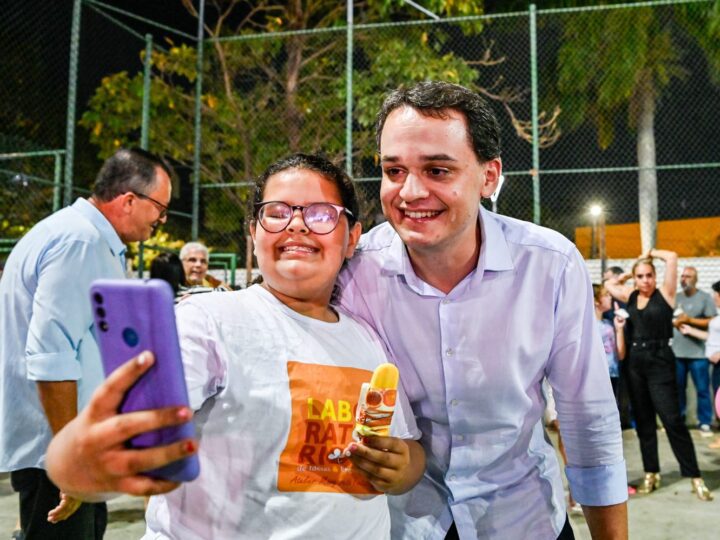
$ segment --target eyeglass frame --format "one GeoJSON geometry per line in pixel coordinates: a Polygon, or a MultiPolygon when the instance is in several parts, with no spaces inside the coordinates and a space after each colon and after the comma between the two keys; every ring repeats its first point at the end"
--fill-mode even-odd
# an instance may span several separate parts
{"type": "Polygon", "coordinates": [[[277,234],[285,231],[292,221],[296,210],[300,210],[303,223],[308,230],[318,235],[326,235],[332,233],[337,227],[343,213],[351,218],[355,217],[352,212],[342,205],[326,202],[315,202],[305,206],[301,205],[291,205],[283,201],[265,201],[258,203],[254,203],[255,215],[255,219],[265,231],[271,234],[277,234]],[[305,219],[305,210],[312,206],[321,204],[333,207],[338,213],[338,217],[332,229],[326,232],[316,232],[308,225],[305,219]],[[262,223],[259,214],[263,207],[272,203],[279,204],[283,204],[291,209],[290,217],[284,227],[278,231],[269,231],[262,223]]]}
{"type": "Polygon", "coordinates": [[[134,191],[129,191],[134,195],[142,199],[148,200],[152,202],[161,208],[160,215],[159,213],[158,219],[162,219],[166,217],[169,211],[169,207],[161,203],[155,199],[147,195],[134,191]]]}

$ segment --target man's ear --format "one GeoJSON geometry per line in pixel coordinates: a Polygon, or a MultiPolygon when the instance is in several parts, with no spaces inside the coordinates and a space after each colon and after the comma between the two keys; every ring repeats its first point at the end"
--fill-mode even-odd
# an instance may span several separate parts
{"type": "Polygon", "coordinates": [[[481,196],[484,198],[489,198],[496,191],[502,172],[502,165],[501,158],[498,157],[488,161],[483,164],[483,173],[481,189],[481,196]]]}
{"type": "Polygon", "coordinates": [[[131,192],[127,192],[119,197],[119,205],[121,209],[123,214],[130,214],[135,206],[138,202],[139,198],[131,192]]]}

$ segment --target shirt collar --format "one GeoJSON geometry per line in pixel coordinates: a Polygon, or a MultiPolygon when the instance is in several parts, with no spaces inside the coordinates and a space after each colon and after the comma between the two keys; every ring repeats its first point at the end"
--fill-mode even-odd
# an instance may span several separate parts
{"type": "Polygon", "coordinates": [[[78,198],[72,206],[72,208],[85,218],[99,231],[101,235],[106,241],[113,255],[119,257],[123,256],[126,250],[126,246],[122,241],[114,228],[104,215],[92,204],[87,200],[83,198],[78,198]]]}
{"type": "MultiPolygon", "coordinates": [[[[480,224],[482,241],[481,250],[477,267],[482,272],[474,272],[481,275],[485,271],[506,271],[514,268],[510,251],[504,232],[496,214],[486,209],[481,206],[478,219],[480,224]]],[[[399,235],[395,234],[389,248],[388,256],[383,267],[383,272],[387,275],[400,275],[416,277],[406,248],[399,235]]]]}

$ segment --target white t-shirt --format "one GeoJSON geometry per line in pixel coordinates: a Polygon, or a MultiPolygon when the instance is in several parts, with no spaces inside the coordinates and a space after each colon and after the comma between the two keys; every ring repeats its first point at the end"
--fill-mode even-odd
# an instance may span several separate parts
{"type": "MultiPolygon", "coordinates": [[[[148,509],[146,538],[216,539],[227,538],[370,538],[388,538],[390,529],[387,496],[377,494],[339,453],[350,441],[361,383],[370,380],[372,370],[386,359],[381,343],[368,329],[342,312],[338,323],[328,323],[305,317],[287,308],[260,285],[242,291],[192,297],[177,306],[177,321],[191,406],[197,410],[195,421],[200,441],[199,454],[201,469],[199,478],[168,494],[151,498],[148,509]]],[[[393,435],[403,438],[420,438],[405,393],[400,391],[392,426],[393,435]]]]}
{"type": "Polygon", "coordinates": [[[720,350],[720,316],[715,316],[709,321],[708,330],[708,338],[705,345],[705,354],[707,359],[720,350]]]}

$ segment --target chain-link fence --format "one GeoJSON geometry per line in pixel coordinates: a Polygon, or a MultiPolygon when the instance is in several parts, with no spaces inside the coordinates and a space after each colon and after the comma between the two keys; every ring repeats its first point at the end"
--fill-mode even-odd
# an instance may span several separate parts
{"type": "MultiPolygon", "coordinates": [[[[712,0],[646,3],[571,9],[546,9],[498,15],[384,23],[368,9],[357,11],[353,25],[345,25],[345,8],[293,18],[288,10],[259,24],[267,31],[253,34],[245,12],[206,11],[202,42],[193,28],[204,2],[167,2],[172,9],[182,10],[189,24],[165,25],[125,10],[128,2],[75,0],[80,7],[80,31],[70,41],[78,45],[77,112],[68,106],[68,116],[77,120],[67,158],[74,174],[65,174],[62,181],[87,189],[101,159],[120,145],[142,145],[171,159],[179,172],[167,230],[173,240],[197,236],[216,251],[235,254],[245,264],[252,179],[275,160],[293,151],[322,152],[347,166],[357,180],[365,203],[363,219],[366,228],[382,220],[373,123],[384,93],[400,85],[427,79],[442,79],[470,86],[486,96],[497,112],[503,131],[503,159],[506,181],[495,208],[500,213],[550,226],[574,240],[587,258],[627,258],[637,255],[647,242],[678,250],[683,256],[711,256],[720,253],[720,229],[715,192],[720,162],[717,120],[720,116],[720,27],[712,0]],[[657,232],[640,226],[658,221],[657,232]]],[[[44,91],[45,78],[27,87],[23,54],[41,55],[47,46],[38,34],[50,22],[71,28],[71,0],[65,0],[37,15],[23,12],[22,2],[9,11],[13,24],[2,30],[10,76],[4,79],[2,119],[16,119],[0,132],[0,153],[62,148],[68,81],[58,74],[72,67],[72,47],[56,47],[49,55],[70,52],[71,59],[57,58],[52,70],[37,64],[55,90],[52,110],[35,110],[53,129],[30,128],[6,105],[17,92],[44,91]],[[14,43],[21,34],[40,44],[20,51],[14,43]],[[6,142],[24,136],[23,145],[6,142]]],[[[33,189],[48,202],[29,205],[28,224],[54,208],[55,154],[2,162],[3,215],[15,216],[5,209],[9,191],[33,189]]],[[[385,13],[385,19],[407,19],[410,7],[403,12],[385,13]]],[[[31,199],[15,194],[15,203],[31,199]]]]}

